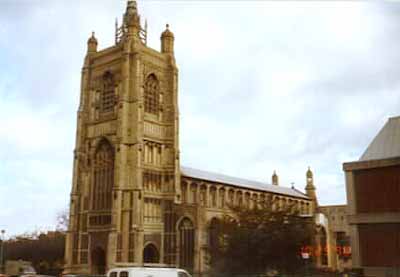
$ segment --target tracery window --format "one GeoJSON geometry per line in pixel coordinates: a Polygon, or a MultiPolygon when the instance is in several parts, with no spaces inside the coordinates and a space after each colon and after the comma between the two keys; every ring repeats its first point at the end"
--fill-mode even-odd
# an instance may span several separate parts
{"type": "Polygon", "coordinates": [[[150,74],[147,78],[145,82],[144,93],[144,106],[145,112],[154,114],[158,114],[160,102],[160,89],[159,82],[154,74],[150,74]]]}
{"type": "Polygon", "coordinates": [[[106,72],[103,76],[103,83],[100,102],[100,109],[102,113],[107,113],[112,112],[114,111],[115,101],[115,84],[113,75],[109,72],[106,72]]]}
{"type": "Polygon", "coordinates": [[[93,197],[92,208],[94,210],[102,210],[111,208],[112,194],[112,189],[114,181],[114,152],[113,148],[108,141],[104,139],[100,143],[97,148],[94,159],[94,180],[92,192],[93,197]]]}

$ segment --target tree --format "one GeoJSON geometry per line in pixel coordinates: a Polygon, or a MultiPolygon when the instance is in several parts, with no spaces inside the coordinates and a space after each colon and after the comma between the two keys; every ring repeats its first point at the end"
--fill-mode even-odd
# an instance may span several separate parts
{"type": "Polygon", "coordinates": [[[69,218],[69,212],[67,209],[58,213],[56,219],[56,230],[62,232],[64,232],[68,230],[69,218]]]}
{"type": "Polygon", "coordinates": [[[26,234],[12,238],[6,241],[5,242],[5,255],[8,260],[19,260],[30,261],[38,273],[52,275],[58,275],[62,270],[64,256],[65,238],[65,233],[57,231],[50,231],[46,233],[41,233],[35,232],[31,234],[26,234]]]}
{"type": "Polygon", "coordinates": [[[264,273],[272,269],[289,273],[297,271],[303,266],[300,250],[303,246],[311,245],[314,235],[315,226],[313,217],[309,217],[301,216],[299,212],[293,204],[281,209],[274,209],[274,205],[269,205],[265,202],[257,204],[255,208],[231,207],[233,217],[226,216],[219,220],[218,226],[213,226],[209,232],[210,238],[209,257],[209,261],[212,271],[228,273],[230,275],[242,273],[264,273]]]}

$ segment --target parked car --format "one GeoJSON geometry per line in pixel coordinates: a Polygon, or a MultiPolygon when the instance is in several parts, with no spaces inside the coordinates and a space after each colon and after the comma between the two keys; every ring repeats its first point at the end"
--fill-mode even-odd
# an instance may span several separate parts
{"type": "Polygon", "coordinates": [[[191,277],[191,275],[186,271],[182,269],[175,268],[149,267],[123,267],[119,268],[114,268],[108,271],[107,277],[191,277]]]}

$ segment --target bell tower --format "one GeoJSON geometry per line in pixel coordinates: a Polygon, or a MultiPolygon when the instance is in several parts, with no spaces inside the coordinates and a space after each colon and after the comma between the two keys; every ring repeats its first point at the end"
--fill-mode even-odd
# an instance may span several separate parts
{"type": "Polygon", "coordinates": [[[142,28],[136,1],[129,0],[121,25],[116,24],[115,45],[99,50],[98,42],[93,32],[87,43],[87,52],[82,70],[80,101],[77,116],[77,126],[70,208],[70,220],[66,243],[65,258],[66,262],[64,273],[85,274],[102,274],[109,268],[120,265],[141,265],[146,262],[157,263],[167,263],[165,252],[165,215],[174,204],[180,202],[180,178],[178,124],[178,72],[174,56],[174,36],[168,26],[161,36],[161,51],[157,51],[147,46],[147,27],[142,28]]]}

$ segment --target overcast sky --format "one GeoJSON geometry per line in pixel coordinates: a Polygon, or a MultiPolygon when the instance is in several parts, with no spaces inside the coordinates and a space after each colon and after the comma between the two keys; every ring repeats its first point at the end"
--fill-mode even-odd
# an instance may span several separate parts
{"type": "MultiPolygon", "coordinates": [[[[400,3],[346,2],[311,2],[165,1],[147,1],[138,2],[141,18],[148,20],[148,46],[160,50],[160,35],[168,22],[175,35],[175,51],[179,72],[181,165],[262,181],[269,182],[274,169],[278,172],[281,186],[289,186],[293,181],[298,189],[304,189],[307,166],[312,167],[319,200],[322,205],[346,203],[342,163],[358,159],[388,118],[400,114],[400,3]]],[[[76,115],[79,97],[80,74],[88,37],[95,30],[100,49],[113,45],[115,17],[120,18],[125,9],[125,1],[44,1],[0,0],[0,229],[5,229],[9,235],[40,229],[54,229],[56,214],[67,207],[71,187],[72,169],[72,152],[74,148],[76,115]]]]}

